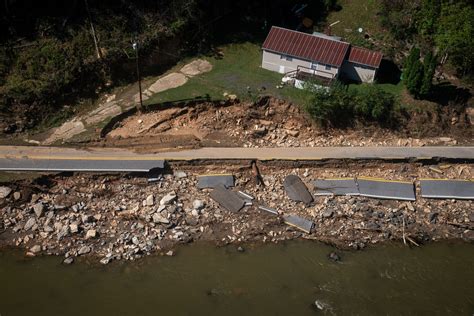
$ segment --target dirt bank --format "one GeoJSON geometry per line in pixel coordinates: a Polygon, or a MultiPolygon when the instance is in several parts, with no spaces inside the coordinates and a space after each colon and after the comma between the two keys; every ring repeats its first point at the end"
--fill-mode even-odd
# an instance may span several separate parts
{"type": "Polygon", "coordinates": [[[285,177],[290,174],[298,174],[312,192],[311,180],[324,177],[367,176],[412,180],[422,177],[473,178],[474,164],[438,165],[444,174],[439,174],[426,166],[415,164],[350,163],[343,165],[320,164],[303,168],[294,168],[289,164],[259,164],[265,186],[256,186],[249,162],[241,164],[215,165],[174,165],[154,182],[148,182],[147,178],[131,175],[59,175],[6,184],[11,192],[3,188],[0,193],[8,195],[0,200],[0,245],[25,248],[29,255],[42,254],[62,255],[70,262],[76,256],[91,255],[105,264],[113,260],[133,260],[155,252],[166,252],[177,244],[203,240],[219,244],[257,242],[274,242],[298,238],[314,239],[344,247],[363,248],[368,244],[389,240],[402,241],[403,233],[418,244],[437,239],[457,239],[474,240],[474,206],[473,201],[429,200],[418,197],[417,202],[403,202],[354,197],[319,197],[309,207],[289,199],[282,185],[285,177]],[[209,198],[209,190],[197,190],[197,174],[232,172],[236,179],[236,188],[247,192],[256,198],[254,205],[246,207],[236,214],[226,211],[209,198]],[[284,224],[281,214],[294,214],[315,222],[315,227],[309,235],[284,224]],[[264,205],[280,210],[280,216],[274,216],[257,209],[256,205],[264,205]]]}
{"type": "Polygon", "coordinates": [[[373,125],[359,124],[352,128],[342,129],[324,129],[316,126],[300,107],[283,101],[271,98],[264,98],[257,102],[240,102],[220,104],[204,103],[193,106],[175,107],[131,116],[116,124],[115,128],[96,144],[101,146],[134,148],[139,151],[157,151],[168,148],[192,148],[202,146],[282,147],[355,146],[410,146],[471,144],[473,140],[473,133],[467,122],[459,118],[462,114],[457,114],[456,124],[445,124],[445,120],[451,120],[450,113],[437,116],[418,114],[395,129],[388,129],[373,125]]]}

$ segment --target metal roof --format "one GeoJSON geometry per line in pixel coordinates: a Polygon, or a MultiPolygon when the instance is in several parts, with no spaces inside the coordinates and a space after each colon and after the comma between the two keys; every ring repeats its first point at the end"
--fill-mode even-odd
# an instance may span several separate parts
{"type": "Polygon", "coordinates": [[[352,46],[350,49],[349,59],[347,59],[351,62],[360,64],[376,68],[379,68],[382,58],[383,55],[379,52],[373,51],[363,48],[352,46]]]}
{"type": "Polygon", "coordinates": [[[304,59],[334,66],[341,67],[348,50],[350,44],[342,41],[331,40],[313,35],[273,26],[268,35],[262,47],[263,49],[304,59]]]}

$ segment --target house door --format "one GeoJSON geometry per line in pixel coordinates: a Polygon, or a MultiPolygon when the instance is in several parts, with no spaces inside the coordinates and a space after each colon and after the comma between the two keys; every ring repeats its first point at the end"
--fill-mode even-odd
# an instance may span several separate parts
{"type": "Polygon", "coordinates": [[[279,67],[279,73],[284,74],[285,72],[285,66],[281,65],[279,67]]]}
{"type": "Polygon", "coordinates": [[[317,70],[317,66],[318,64],[313,62],[311,65],[312,73],[312,74],[316,74],[317,70]]]}

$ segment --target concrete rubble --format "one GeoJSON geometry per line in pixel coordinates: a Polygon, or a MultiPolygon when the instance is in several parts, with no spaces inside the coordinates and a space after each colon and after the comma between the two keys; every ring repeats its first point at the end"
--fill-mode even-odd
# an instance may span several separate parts
{"type": "Polygon", "coordinates": [[[31,255],[48,254],[64,256],[64,264],[71,264],[76,256],[90,256],[104,265],[116,260],[134,260],[153,253],[165,254],[179,244],[202,240],[222,245],[233,243],[238,245],[250,242],[277,242],[299,238],[319,240],[345,248],[361,249],[368,245],[388,240],[401,241],[404,234],[420,244],[428,241],[448,238],[474,241],[474,202],[467,200],[438,200],[421,198],[418,193],[416,201],[382,200],[358,196],[314,196],[314,202],[307,206],[290,199],[282,183],[289,174],[297,175],[314,195],[312,181],[325,178],[369,176],[397,180],[416,181],[421,178],[435,177],[471,179],[474,174],[474,166],[470,164],[455,164],[448,167],[436,166],[444,171],[441,176],[421,164],[413,163],[348,163],[343,166],[327,164],[302,167],[289,163],[280,165],[263,164],[259,167],[265,185],[256,185],[250,168],[243,168],[241,164],[210,165],[204,166],[182,165],[178,166],[187,176],[175,177],[172,172],[162,175],[158,181],[149,183],[146,177],[136,177],[129,175],[59,175],[47,177],[47,181],[35,182],[27,180],[4,184],[0,192],[9,192],[0,199],[0,247],[21,247],[31,255]],[[235,175],[235,187],[232,191],[245,205],[236,213],[221,208],[210,196],[212,189],[197,189],[198,177],[204,169],[210,173],[228,172],[235,175]],[[293,215],[315,224],[309,233],[284,224],[284,215],[293,215]],[[15,200],[11,192],[21,192],[21,199],[15,200]],[[246,200],[238,190],[255,199],[246,200]]]}

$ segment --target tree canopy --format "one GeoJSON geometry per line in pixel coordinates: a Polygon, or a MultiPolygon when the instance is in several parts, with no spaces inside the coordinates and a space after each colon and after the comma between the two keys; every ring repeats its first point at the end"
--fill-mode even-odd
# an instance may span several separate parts
{"type": "Polygon", "coordinates": [[[447,60],[457,71],[460,76],[474,76],[474,2],[467,0],[381,0],[381,20],[383,25],[389,29],[396,39],[417,44],[427,50],[435,49],[440,57],[446,56],[447,60]]]}

